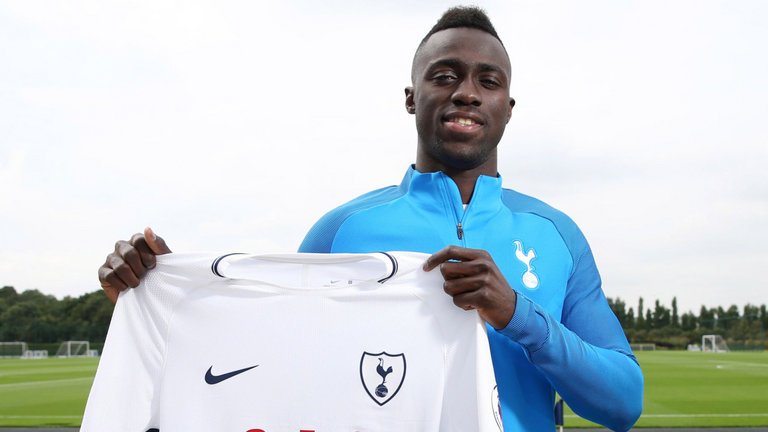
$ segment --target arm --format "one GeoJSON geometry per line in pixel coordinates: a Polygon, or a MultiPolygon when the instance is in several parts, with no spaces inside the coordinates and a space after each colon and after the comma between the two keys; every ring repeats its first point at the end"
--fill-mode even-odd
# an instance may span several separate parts
{"type": "Polygon", "coordinates": [[[620,324],[609,307],[600,287],[600,280],[591,254],[588,250],[580,257],[576,270],[568,282],[568,294],[564,305],[562,323],[556,320],[531,301],[520,295],[516,313],[510,323],[500,332],[524,346],[529,358],[547,377],[557,391],[574,411],[581,416],[615,430],[629,430],[639,417],[642,410],[643,396],[643,377],[639,366],[629,347],[620,324]]]}
{"type": "Polygon", "coordinates": [[[145,275],[148,270],[154,268],[156,264],[155,256],[172,252],[165,243],[163,239],[155,235],[151,228],[147,227],[143,233],[134,234],[129,241],[120,241],[116,242],[114,251],[108,255],[105,262],[98,270],[99,281],[103,290],[112,303],[117,302],[118,293],[130,287],[132,288],[138,286],[141,278],[145,275]]]}
{"type": "Polygon", "coordinates": [[[425,265],[426,272],[438,266],[446,281],[444,288],[458,306],[467,309],[477,309],[483,319],[500,332],[524,347],[530,360],[547,378],[577,414],[615,430],[628,430],[639,417],[642,407],[643,378],[638,364],[632,355],[621,327],[609,307],[600,287],[600,280],[588,247],[579,258],[568,284],[568,293],[564,305],[562,323],[552,317],[540,307],[511,288],[487,252],[451,246],[440,251],[430,257],[425,265]]]}

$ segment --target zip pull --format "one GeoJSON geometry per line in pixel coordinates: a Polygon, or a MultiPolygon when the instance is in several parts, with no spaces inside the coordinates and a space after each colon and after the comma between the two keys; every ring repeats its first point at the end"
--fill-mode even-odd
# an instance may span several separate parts
{"type": "Polygon", "coordinates": [[[459,240],[461,240],[463,237],[464,232],[463,231],[462,223],[458,221],[457,226],[457,235],[459,240]]]}

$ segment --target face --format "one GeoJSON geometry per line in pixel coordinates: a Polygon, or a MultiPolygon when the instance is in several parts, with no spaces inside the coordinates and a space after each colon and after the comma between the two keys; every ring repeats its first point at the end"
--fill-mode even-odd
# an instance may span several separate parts
{"type": "Polygon", "coordinates": [[[496,148],[510,119],[514,101],[509,95],[511,69],[508,57],[501,43],[487,32],[469,28],[456,28],[440,31],[432,35],[416,54],[413,66],[413,87],[406,88],[406,107],[409,113],[415,114],[418,139],[416,168],[423,172],[443,171],[449,173],[479,169],[483,174],[496,175],[496,148]]]}

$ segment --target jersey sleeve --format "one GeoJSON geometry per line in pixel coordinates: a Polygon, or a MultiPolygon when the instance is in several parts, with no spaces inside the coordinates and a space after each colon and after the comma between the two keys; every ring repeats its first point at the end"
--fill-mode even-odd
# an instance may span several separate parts
{"type": "MultiPolygon", "coordinates": [[[[442,391],[436,393],[442,396],[442,400],[439,431],[444,432],[499,432],[502,427],[498,394],[486,329],[477,311],[466,311],[455,306],[451,298],[441,289],[443,278],[439,271],[425,272],[418,270],[419,290],[417,295],[425,301],[437,323],[443,344],[443,352],[444,366],[442,391]]],[[[423,254],[418,264],[419,268],[428,255],[423,254]]],[[[398,256],[398,261],[403,261],[401,252],[398,256]]]]}
{"type": "Polygon", "coordinates": [[[97,371],[87,402],[81,428],[82,432],[111,430],[109,431],[143,432],[155,427],[156,414],[154,404],[155,391],[161,372],[166,342],[166,331],[173,306],[183,295],[182,289],[166,283],[169,275],[163,268],[161,261],[175,258],[158,256],[158,266],[147,274],[139,286],[121,293],[116,304],[97,371]]]}
{"type": "Polygon", "coordinates": [[[464,325],[452,334],[455,341],[448,349],[448,361],[446,371],[446,386],[444,390],[440,431],[451,432],[476,431],[481,432],[498,432],[501,428],[501,419],[497,388],[485,329],[475,311],[461,311],[473,316],[474,320],[466,320],[464,325]]]}
{"type": "Polygon", "coordinates": [[[81,432],[109,430],[122,431],[146,431],[151,425],[152,397],[155,384],[154,378],[159,372],[162,347],[162,336],[150,322],[160,314],[146,307],[136,298],[141,296],[142,286],[135,289],[123,291],[118,299],[112,318],[97,372],[88,399],[81,428],[81,432]],[[134,318],[146,315],[149,319],[145,321],[134,318]]]}
{"type": "Polygon", "coordinates": [[[610,308],[601,288],[601,281],[590,249],[585,241],[574,261],[574,269],[568,281],[566,297],[561,322],[555,319],[535,303],[518,292],[517,308],[511,322],[500,332],[523,345],[530,360],[548,379],[570,407],[580,416],[618,431],[629,430],[641,415],[643,394],[643,377],[639,364],[632,353],[620,324],[610,308]]]}

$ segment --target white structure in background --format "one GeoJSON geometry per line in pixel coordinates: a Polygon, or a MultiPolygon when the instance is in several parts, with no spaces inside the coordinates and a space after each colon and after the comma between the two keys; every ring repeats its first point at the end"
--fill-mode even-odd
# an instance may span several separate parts
{"type": "Polygon", "coordinates": [[[702,335],[701,351],[706,352],[726,352],[730,351],[725,341],[721,335],[702,335]]]}
{"type": "Polygon", "coordinates": [[[636,343],[634,344],[630,344],[632,350],[635,351],[655,351],[657,346],[653,343],[636,343]]]}
{"type": "Polygon", "coordinates": [[[0,358],[18,358],[23,357],[25,352],[28,351],[28,346],[26,342],[16,341],[11,341],[7,342],[0,342],[0,358]]]}
{"type": "Polygon", "coordinates": [[[26,351],[25,351],[21,358],[26,359],[39,359],[48,358],[48,354],[49,354],[47,350],[28,350],[26,351]]]}
{"type": "Polygon", "coordinates": [[[97,350],[91,350],[88,341],[64,341],[59,347],[56,354],[57,357],[93,357],[98,355],[97,350]]]}

